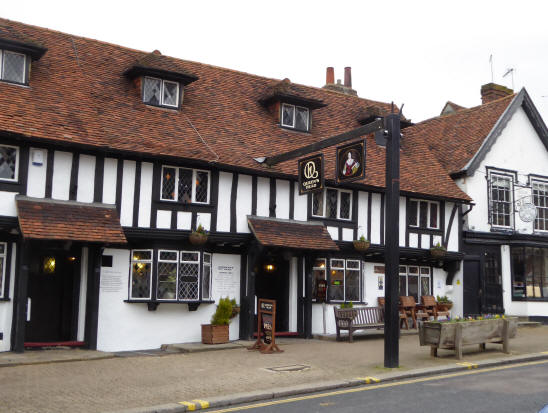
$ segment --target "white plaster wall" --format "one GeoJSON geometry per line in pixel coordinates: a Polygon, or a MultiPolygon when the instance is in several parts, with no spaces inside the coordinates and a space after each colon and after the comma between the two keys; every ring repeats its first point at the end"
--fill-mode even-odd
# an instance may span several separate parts
{"type": "MultiPolygon", "coordinates": [[[[162,229],[170,229],[171,227],[171,221],[172,211],[168,210],[158,210],[157,212],[157,216],[156,227],[162,229]]],[[[190,229],[190,225],[188,225],[188,228],[180,228],[183,229],[190,229]]],[[[178,225],[179,227],[179,222],[178,225]]]]}
{"type": "Polygon", "coordinates": [[[257,216],[269,217],[270,188],[270,178],[258,177],[257,180],[257,210],[256,212],[257,216]]]}
{"type": "MultiPolygon", "coordinates": [[[[449,237],[447,249],[450,251],[459,251],[459,241],[460,237],[459,230],[459,213],[457,209],[454,219],[449,237]]],[[[454,204],[447,202],[445,209],[445,216],[446,226],[448,226],[452,208],[454,204]]],[[[436,245],[436,239],[433,244],[436,245]]]]}
{"type": "Polygon", "coordinates": [[[332,239],[336,241],[337,240],[339,239],[338,234],[338,227],[328,226],[326,228],[332,239]]]}
{"type": "MultiPolygon", "coordinates": [[[[129,266],[129,250],[113,249],[105,249],[104,255],[113,255],[113,268],[101,268],[101,277],[120,277],[121,286],[118,291],[101,287],[99,299],[98,339],[98,350],[105,351],[123,351],[158,348],[163,344],[191,342],[201,342],[201,324],[208,324],[216,308],[215,304],[202,303],[196,311],[189,311],[187,304],[160,304],[156,311],[148,311],[146,304],[124,303],[128,296],[129,266]]],[[[240,262],[240,255],[213,254],[212,260],[213,266],[212,270],[214,279],[220,271],[224,271],[229,266],[236,279],[229,284],[233,287],[228,295],[240,302],[239,292],[240,262]]],[[[230,331],[230,339],[235,341],[239,336],[239,316],[231,320],[230,331]]],[[[219,298],[219,286],[214,283],[212,287],[213,297],[217,302],[219,298]]]]}
{"type": "Polygon", "coordinates": [[[10,301],[0,301],[0,332],[3,332],[3,340],[0,340],[0,352],[10,350],[11,330],[13,314],[14,291],[15,279],[16,257],[17,252],[16,249],[16,243],[11,243],[12,250],[10,269],[6,268],[6,281],[9,276],[10,281],[9,295],[10,301]]]}
{"type": "MultiPolygon", "coordinates": [[[[406,197],[400,197],[399,208],[399,246],[405,247],[406,238],[405,238],[407,222],[406,209],[406,197]]],[[[387,219],[385,214],[385,224],[387,219]]]]}
{"type": "MultiPolygon", "coordinates": [[[[186,212],[178,211],[177,214],[177,229],[184,230],[191,230],[192,213],[190,212],[186,212]]],[[[167,225],[167,220],[168,218],[170,223],[171,219],[171,213],[170,211],[169,216],[162,217],[162,222],[163,228],[169,228],[169,225],[168,227],[164,226],[167,225]]],[[[158,227],[158,222],[157,225],[158,227]]]]}
{"type": "Polygon", "coordinates": [[[289,181],[276,179],[276,218],[289,219],[290,190],[290,186],[289,181]]]}
{"type": "Polygon", "coordinates": [[[141,165],[141,172],[140,193],[139,197],[138,220],[138,227],[150,228],[152,195],[153,167],[153,163],[143,162],[141,165]]]}
{"type": "Polygon", "coordinates": [[[69,152],[55,151],[54,154],[53,170],[52,183],[52,199],[69,200],[71,170],[72,168],[72,160],[73,154],[69,152]]]}
{"type": "Polygon", "coordinates": [[[297,300],[298,266],[298,257],[292,257],[290,261],[289,288],[289,331],[293,332],[297,332],[297,300]]]}
{"type": "Polygon", "coordinates": [[[354,239],[354,230],[350,228],[343,228],[342,231],[342,240],[345,241],[353,241],[354,239]]]}
{"type": "Polygon", "coordinates": [[[371,210],[371,243],[376,244],[380,244],[381,218],[381,194],[375,193],[371,193],[370,196],[372,197],[371,210]]]}
{"type": "Polygon", "coordinates": [[[442,269],[434,268],[434,275],[437,288],[437,280],[441,280],[442,286],[439,294],[434,289],[435,295],[446,295],[447,295],[449,299],[453,301],[453,306],[451,310],[451,316],[454,317],[458,316],[463,317],[463,265],[461,262],[461,267],[454,276],[452,285],[448,286],[445,285],[446,273],[442,269]]]}
{"type": "Polygon", "coordinates": [[[0,216],[17,216],[15,197],[18,193],[10,192],[0,191],[0,216]]]}
{"type": "Polygon", "coordinates": [[[217,232],[230,232],[231,201],[231,191],[233,175],[232,173],[223,172],[219,172],[219,183],[218,206],[223,206],[217,208],[217,232]]]}
{"type": "Polygon", "coordinates": [[[380,267],[384,270],[384,264],[380,263],[362,262],[363,284],[365,301],[367,302],[367,306],[372,307],[378,307],[378,297],[384,297],[385,293],[385,274],[375,273],[374,268],[376,267],[380,267]],[[383,288],[379,290],[378,280],[379,276],[383,278],[383,288]]]}
{"type": "Polygon", "coordinates": [[[358,224],[357,235],[359,239],[363,235],[367,240],[367,227],[368,205],[368,199],[369,193],[360,191],[358,193],[358,209],[357,226],[358,224]]]}
{"type": "Polygon", "coordinates": [[[308,195],[299,195],[299,191],[298,184],[294,184],[294,209],[293,216],[295,220],[303,221],[307,221],[307,205],[308,195]]]}
{"type": "Polygon", "coordinates": [[[418,248],[418,235],[419,234],[410,232],[409,235],[409,247],[414,248],[418,248]]]}
{"type": "Polygon", "coordinates": [[[122,226],[133,226],[133,210],[134,196],[135,184],[136,162],[128,160],[123,160],[123,167],[122,190],[120,216],[120,221],[122,226]]]}
{"type": "Polygon", "coordinates": [[[103,190],[102,198],[102,202],[108,204],[116,204],[116,196],[117,174],[117,159],[111,158],[105,158],[104,163],[103,190]]]}
{"type": "Polygon", "coordinates": [[[30,153],[28,169],[27,190],[27,195],[31,197],[44,198],[45,196],[46,171],[47,169],[47,150],[38,148],[30,148],[30,153]],[[32,162],[33,151],[41,151],[43,154],[43,165],[33,165],[32,162]]]}
{"type": "Polygon", "coordinates": [[[430,236],[426,234],[421,234],[421,248],[424,249],[428,249],[431,247],[430,242],[430,236]]]}
{"type": "Polygon", "coordinates": [[[78,318],[77,341],[84,341],[85,333],[85,323],[86,307],[87,291],[88,269],[88,256],[89,251],[87,247],[83,247],[81,253],[81,265],[80,272],[81,276],[80,280],[79,303],[78,314],[78,318]]]}
{"type": "Polygon", "coordinates": [[[318,303],[312,303],[312,334],[336,334],[336,329],[334,317],[334,312],[333,308],[337,305],[334,304],[318,303]],[[324,318],[326,327],[324,331],[324,329],[324,318]]]}
{"type": "Polygon", "coordinates": [[[96,157],[88,155],[81,154],[79,158],[79,165],[77,183],[77,201],[90,203],[93,202],[94,194],[95,167],[96,163],[96,157]]]}
{"type": "MultiPolygon", "coordinates": [[[[533,128],[523,109],[519,108],[509,122],[472,177],[467,177],[464,183],[459,184],[466,188],[468,195],[472,197],[477,206],[467,215],[469,229],[477,231],[490,231],[490,226],[488,222],[488,205],[487,182],[485,176],[486,171],[485,167],[488,166],[517,171],[520,184],[527,184],[527,174],[534,174],[548,176],[548,152],[533,128]]],[[[515,214],[514,218],[516,230],[523,233],[532,233],[533,224],[521,221],[519,214],[515,214]]],[[[530,191],[523,191],[522,196],[530,194],[530,191]]],[[[516,186],[516,197],[520,197],[519,191],[516,186]]]]}
{"type": "Polygon", "coordinates": [[[252,209],[252,176],[240,174],[238,178],[236,206],[236,220],[237,232],[241,232],[246,233],[250,232],[247,220],[247,215],[251,215],[252,209]]]}
{"type": "Polygon", "coordinates": [[[202,225],[203,227],[206,231],[210,231],[211,223],[211,214],[209,213],[197,213],[196,227],[197,226],[202,225]]]}

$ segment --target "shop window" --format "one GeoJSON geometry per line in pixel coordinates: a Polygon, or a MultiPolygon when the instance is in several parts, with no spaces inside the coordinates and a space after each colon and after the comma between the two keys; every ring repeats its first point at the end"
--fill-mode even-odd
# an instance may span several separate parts
{"type": "Polygon", "coordinates": [[[4,145],[0,145],[0,181],[16,181],[18,177],[19,148],[11,146],[4,145]]]}
{"type": "Polygon", "coordinates": [[[548,182],[542,181],[532,181],[533,202],[536,207],[537,215],[534,222],[534,229],[537,231],[548,231],[548,182]]]}
{"type": "Polygon", "coordinates": [[[512,297],[516,300],[548,300],[548,248],[518,247],[511,247],[512,269],[512,297]]]}
{"type": "Polygon", "coordinates": [[[511,176],[499,174],[490,173],[488,183],[490,200],[489,204],[490,214],[490,224],[496,227],[512,227],[512,219],[511,215],[513,210],[512,205],[512,201],[513,181],[511,176]]]}
{"type": "Polygon", "coordinates": [[[5,298],[5,295],[9,294],[7,293],[9,292],[4,292],[6,281],[6,274],[7,270],[6,266],[7,244],[8,243],[0,243],[0,298],[5,298]]]}
{"type": "Polygon", "coordinates": [[[179,105],[179,83],[162,79],[144,76],[143,81],[143,102],[149,105],[166,107],[171,108],[177,108],[179,105]]]}
{"type": "Polygon", "coordinates": [[[210,171],[182,168],[167,166],[162,166],[161,200],[171,201],[185,203],[208,204],[210,195],[210,171]]]}
{"type": "Polygon", "coordinates": [[[440,229],[440,221],[439,217],[440,206],[439,202],[434,201],[418,200],[411,199],[409,203],[407,214],[408,218],[408,225],[412,227],[434,229],[440,229]]]}
{"type": "Polygon", "coordinates": [[[360,261],[348,259],[330,259],[330,284],[328,287],[328,297],[330,301],[340,302],[347,301],[361,301],[362,294],[361,289],[362,282],[360,261]]]}
{"type": "Polygon", "coordinates": [[[131,271],[130,294],[130,299],[151,299],[151,286],[152,264],[152,250],[133,250],[131,254],[131,271]]]}
{"type": "Polygon", "coordinates": [[[294,129],[302,131],[309,131],[309,118],[310,114],[308,108],[283,103],[281,110],[281,125],[285,127],[294,129]]]}
{"type": "Polygon", "coordinates": [[[0,50],[0,79],[3,81],[20,84],[26,84],[26,67],[27,55],[5,50],[0,50]]]}
{"type": "Polygon", "coordinates": [[[312,194],[312,216],[325,218],[347,220],[351,220],[352,216],[352,191],[339,189],[327,188],[323,191],[312,194]]]}
{"type": "Polygon", "coordinates": [[[416,302],[420,304],[420,297],[423,295],[432,295],[431,269],[430,267],[408,266],[399,266],[399,296],[413,296],[416,302]]]}

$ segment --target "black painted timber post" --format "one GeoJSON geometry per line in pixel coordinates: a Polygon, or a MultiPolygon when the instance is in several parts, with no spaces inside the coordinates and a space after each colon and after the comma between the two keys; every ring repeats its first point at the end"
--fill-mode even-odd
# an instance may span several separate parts
{"type": "Polygon", "coordinates": [[[395,368],[399,366],[399,328],[398,297],[399,251],[399,199],[400,187],[399,183],[400,173],[400,115],[392,113],[385,118],[388,135],[386,149],[386,197],[385,256],[385,297],[384,368],[395,368]]]}
{"type": "Polygon", "coordinates": [[[313,258],[311,255],[307,255],[305,259],[305,308],[304,331],[304,337],[308,339],[313,338],[312,331],[312,274],[313,258]]]}
{"type": "Polygon", "coordinates": [[[25,333],[26,329],[28,290],[29,269],[30,261],[30,246],[28,240],[23,240],[17,243],[18,251],[17,250],[18,260],[18,270],[16,275],[15,294],[15,313],[13,350],[17,353],[23,353],[24,349],[25,333]]]}

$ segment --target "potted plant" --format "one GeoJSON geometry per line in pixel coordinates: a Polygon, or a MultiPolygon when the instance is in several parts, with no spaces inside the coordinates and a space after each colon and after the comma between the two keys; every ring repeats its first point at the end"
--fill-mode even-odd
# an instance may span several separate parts
{"type": "Polygon", "coordinates": [[[370,245],[370,241],[366,239],[364,235],[362,235],[358,240],[354,240],[353,243],[355,250],[362,252],[367,250],[368,249],[370,245]]]}
{"type": "Polygon", "coordinates": [[[445,247],[443,246],[438,242],[436,245],[430,248],[430,255],[435,258],[443,258],[445,255],[447,251],[445,247]]]}
{"type": "MultiPolygon", "coordinates": [[[[354,319],[357,314],[357,310],[353,309],[353,302],[351,301],[347,302],[345,302],[341,303],[340,308],[342,310],[347,310],[343,312],[348,315],[349,320],[350,319],[354,319]]],[[[346,314],[344,317],[346,318],[346,314]]]]}
{"type": "Polygon", "coordinates": [[[227,343],[229,340],[229,324],[232,317],[233,307],[231,300],[228,297],[220,299],[215,312],[211,319],[211,324],[202,324],[202,343],[207,344],[216,344],[227,343]]]}
{"type": "Polygon", "coordinates": [[[439,296],[439,294],[436,298],[437,302],[437,307],[438,311],[448,311],[452,308],[453,304],[453,302],[446,296],[439,296]]]}
{"type": "Polygon", "coordinates": [[[240,312],[240,307],[237,303],[235,299],[234,298],[230,300],[230,301],[232,305],[232,310],[231,319],[236,317],[240,312]]]}
{"type": "Polygon", "coordinates": [[[208,232],[204,229],[202,225],[201,224],[190,234],[189,239],[190,243],[196,246],[204,245],[207,241],[208,236],[208,232]]]}

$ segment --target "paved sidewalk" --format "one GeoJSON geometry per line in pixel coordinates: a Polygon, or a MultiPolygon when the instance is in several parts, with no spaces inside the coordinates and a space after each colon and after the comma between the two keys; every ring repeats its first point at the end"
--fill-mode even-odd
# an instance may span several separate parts
{"type": "MultiPolygon", "coordinates": [[[[415,373],[415,369],[441,370],[458,366],[453,351],[439,350],[440,357],[431,359],[428,347],[420,347],[417,335],[402,335],[400,342],[400,368],[392,371],[383,368],[383,340],[377,336],[358,337],[353,343],[324,340],[277,339],[284,352],[280,354],[265,355],[245,349],[240,341],[237,348],[216,351],[179,353],[154,351],[116,354],[115,358],[57,363],[12,366],[0,368],[0,412],[20,413],[27,412],[107,412],[161,405],[196,399],[214,400],[213,397],[253,391],[262,392],[286,386],[297,388],[317,384],[318,388],[328,388],[326,383],[363,377],[387,377],[396,373],[415,373]]],[[[517,337],[511,341],[512,356],[501,353],[501,345],[487,344],[487,352],[479,353],[477,345],[465,348],[463,361],[474,363],[511,360],[517,356],[548,351],[548,325],[536,328],[520,328],[517,337]]],[[[48,350],[43,353],[66,352],[75,350],[48,350]]]]}

